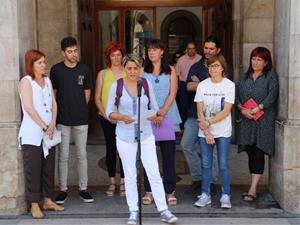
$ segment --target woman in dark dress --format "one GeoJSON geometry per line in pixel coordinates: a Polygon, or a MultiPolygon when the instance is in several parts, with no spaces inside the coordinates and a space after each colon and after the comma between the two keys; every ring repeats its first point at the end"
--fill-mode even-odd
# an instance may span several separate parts
{"type": "Polygon", "coordinates": [[[248,163],[251,176],[251,184],[249,190],[243,194],[243,200],[248,201],[252,201],[256,199],[257,195],[257,190],[259,182],[264,171],[265,159],[265,155],[272,155],[274,151],[275,137],[275,121],[279,86],[277,74],[272,69],[272,61],[270,51],[263,47],[258,47],[253,49],[250,56],[249,68],[245,74],[241,76],[236,86],[236,104],[238,109],[237,122],[237,130],[236,134],[239,151],[246,151],[249,159],[248,163]],[[244,103],[250,99],[251,98],[256,102],[257,106],[250,109],[243,107],[244,103]],[[265,113],[257,120],[255,120],[255,115],[261,111],[265,113]]]}

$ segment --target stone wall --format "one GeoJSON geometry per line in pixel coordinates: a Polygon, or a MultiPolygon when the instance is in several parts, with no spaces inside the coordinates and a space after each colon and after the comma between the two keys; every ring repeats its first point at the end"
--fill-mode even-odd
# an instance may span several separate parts
{"type": "Polygon", "coordinates": [[[37,48],[42,51],[46,54],[47,67],[47,71],[50,71],[51,66],[62,60],[60,48],[60,43],[61,39],[67,36],[72,36],[77,38],[79,45],[78,34],[78,13],[77,0],[53,0],[49,1],[39,0],[37,2],[37,8],[36,21],[38,33],[37,36],[37,48]]]}
{"type": "Polygon", "coordinates": [[[234,63],[235,79],[238,79],[240,73],[244,72],[248,68],[249,64],[249,59],[250,53],[255,47],[259,46],[263,46],[269,49],[273,54],[273,48],[274,6],[274,0],[233,0],[233,22],[234,34],[233,43],[234,63]]]}
{"type": "MultiPolygon", "coordinates": [[[[270,162],[270,190],[283,208],[290,212],[300,213],[300,141],[299,137],[300,129],[300,102],[299,98],[300,76],[300,52],[299,48],[300,38],[300,21],[297,14],[300,10],[300,2],[295,0],[234,0],[234,16],[233,20],[234,32],[234,54],[235,78],[238,79],[238,74],[245,70],[248,64],[250,51],[255,47],[259,45],[267,47],[273,52],[276,67],[280,80],[280,98],[278,122],[276,130],[276,150],[275,155],[270,162]]],[[[0,215],[17,215],[25,212],[23,170],[22,157],[17,148],[17,135],[20,122],[20,105],[17,90],[17,85],[23,70],[23,53],[34,46],[47,54],[48,68],[60,60],[60,41],[64,36],[71,35],[78,38],[77,0],[55,0],[49,1],[37,0],[37,11],[34,12],[32,4],[36,1],[28,0],[2,0],[0,11],[0,101],[0,150],[0,215]],[[37,39],[32,38],[36,31],[37,39]]],[[[106,180],[98,180],[94,178],[100,176],[99,172],[105,175],[106,171],[98,167],[96,159],[93,163],[94,171],[90,170],[90,185],[103,184],[106,180]],[[97,182],[93,183],[93,177],[97,182]]],[[[72,184],[76,185],[76,173],[70,177],[72,184]]],[[[72,160],[71,166],[72,169],[76,162],[72,160]]],[[[96,156],[101,149],[95,149],[96,156]]],[[[104,157],[101,151],[100,157],[104,157]]]]}
{"type": "Polygon", "coordinates": [[[0,215],[17,215],[25,211],[24,192],[23,167],[21,153],[17,149],[17,137],[20,120],[20,106],[17,87],[21,74],[24,74],[23,69],[24,61],[23,63],[24,52],[28,49],[32,48],[33,44],[32,4],[32,0],[2,0],[0,10],[0,66],[1,70],[0,75],[0,100],[1,104],[0,111],[0,157],[1,161],[0,166],[0,215]]]}
{"type": "Polygon", "coordinates": [[[300,140],[299,136],[300,132],[300,59],[300,21],[299,17],[300,7],[300,2],[291,0],[284,1],[276,0],[275,5],[275,44],[274,48],[276,68],[279,76],[280,85],[279,106],[278,121],[276,129],[276,149],[274,158],[271,160],[270,181],[270,189],[276,199],[285,210],[295,213],[300,213],[300,140]]]}

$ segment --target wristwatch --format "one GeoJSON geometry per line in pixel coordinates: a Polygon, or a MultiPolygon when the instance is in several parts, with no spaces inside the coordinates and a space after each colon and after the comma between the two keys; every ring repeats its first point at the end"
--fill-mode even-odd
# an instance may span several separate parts
{"type": "Polygon", "coordinates": [[[264,105],[263,104],[259,104],[258,107],[261,111],[262,110],[264,109],[264,105]]]}
{"type": "Polygon", "coordinates": [[[42,128],[42,129],[45,133],[49,127],[47,125],[46,128],[42,128]]]}

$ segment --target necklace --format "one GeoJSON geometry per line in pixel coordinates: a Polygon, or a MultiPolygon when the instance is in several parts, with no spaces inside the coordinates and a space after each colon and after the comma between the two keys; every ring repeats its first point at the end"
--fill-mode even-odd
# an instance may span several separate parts
{"type": "Polygon", "coordinates": [[[159,83],[158,75],[155,80],[155,83],[159,83]]]}

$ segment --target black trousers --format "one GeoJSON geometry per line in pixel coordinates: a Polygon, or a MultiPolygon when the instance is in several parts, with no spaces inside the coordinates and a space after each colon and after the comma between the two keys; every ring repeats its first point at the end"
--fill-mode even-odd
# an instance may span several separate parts
{"type": "MultiPolygon", "coordinates": [[[[176,182],[175,161],[175,153],[176,145],[175,140],[173,141],[164,141],[156,142],[159,144],[161,151],[162,156],[163,176],[163,180],[164,188],[166,193],[169,194],[173,193],[175,190],[176,182]]],[[[147,192],[151,192],[151,189],[149,181],[146,173],[144,169],[144,181],[145,191],[147,192]]]]}
{"type": "Polygon", "coordinates": [[[246,149],[245,149],[248,155],[248,159],[249,170],[251,174],[263,174],[265,165],[265,154],[262,150],[258,148],[254,145],[246,145],[246,149]]]}
{"type": "Polygon", "coordinates": [[[52,198],[54,189],[55,159],[55,147],[49,149],[49,155],[45,158],[44,158],[42,146],[43,145],[39,146],[27,145],[26,144],[21,146],[22,150],[24,168],[25,182],[25,198],[29,203],[36,202],[40,202],[43,197],[52,198]]]}
{"type": "Polygon", "coordinates": [[[181,81],[179,82],[178,95],[178,103],[177,101],[179,111],[182,121],[181,126],[183,130],[183,128],[184,122],[186,121],[188,112],[188,93],[186,87],[187,82],[181,81]]]}
{"type": "MultiPolygon", "coordinates": [[[[116,124],[113,124],[101,116],[99,116],[105,139],[106,145],[106,164],[108,172],[109,177],[115,177],[116,175],[116,168],[117,156],[116,137],[115,131],[116,129],[116,124]]],[[[124,178],[124,173],[122,163],[120,158],[119,157],[120,173],[121,178],[124,178]]]]}

